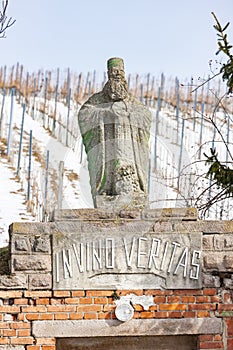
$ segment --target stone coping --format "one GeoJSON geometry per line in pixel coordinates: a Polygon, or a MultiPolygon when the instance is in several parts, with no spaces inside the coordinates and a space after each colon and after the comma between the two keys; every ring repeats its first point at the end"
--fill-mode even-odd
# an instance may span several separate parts
{"type": "Polygon", "coordinates": [[[74,338],[86,336],[84,337],[127,336],[148,336],[189,335],[212,334],[218,334],[222,333],[222,320],[215,318],[197,318],[193,319],[134,319],[124,323],[117,320],[81,320],[73,321],[69,320],[63,321],[32,321],[32,334],[36,337],[53,337],[57,338],[70,337],[74,338]]]}
{"type": "Polygon", "coordinates": [[[143,209],[145,210],[133,209],[115,210],[112,207],[111,210],[91,209],[69,209],[55,210],[52,217],[52,221],[77,220],[89,220],[87,221],[96,220],[106,220],[108,219],[113,220],[117,218],[126,219],[150,220],[157,219],[166,220],[170,218],[190,221],[188,220],[196,221],[198,217],[197,208],[185,208],[172,208],[150,209],[143,209]]]}

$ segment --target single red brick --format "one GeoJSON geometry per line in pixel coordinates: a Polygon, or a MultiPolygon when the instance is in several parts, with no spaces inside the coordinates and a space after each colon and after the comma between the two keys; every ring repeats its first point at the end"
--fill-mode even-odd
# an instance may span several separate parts
{"type": "Polygon", "coordinates": [[[182,302],[185,303],[194,303],[196,299],[196,297],[194,296],[183,296],[182,298],[182,302]]]}
{"type": "Polygon", "coordinates": [[[214,341],[222,341],[222,335],[221,334],[218,334],[214,335],[214,339],[213,337],[214,341]]]}
{"type": "Polygon", "coordinates": [[[106,297],[96,297],[98,298],[94,298],[94,304],[100,304],[104,305],[108,303],[108,298],[106,297]]]}
{"type": "Polygon", "coordinates": [[[212,296],[211,297],[211,302],[221,302],[222,298],[220,296],[216,295],[212,296]]]}
{"type": "Polygon", "coordinates": [[[194,295],[192,296],[198,295],[202,295],[202,293],[203,295],[202,290],[198,289],[192,289],[188,290],[190,289],[187,290],[183,289],[185,290],[181,289],[183,290],[174,290],[174,295],[194,295]]]}
{"type": "Polygon", "coordinates": [[[183,314],[182,316],[182,312],[169,312],[169,316],[167,317],[172,318],[182,318],[183,314]]]}
{"type": "Polygon", "coordinates": [[[84,319],[97,319],[97,314],[95,313],[85,313],[84,315],[84,319]]]}
{"type": "Polygon", "coordinates": [[[224,349],[223,343],[221,342],[200,342],[200,346],[199,344],[200,349],[224,349]]]}
{"type": "Polygon", "coordinates": [[[188,307],[189,311],[200,310],[216,310],[216,305],[214,304],[189,304],[188,307]]]}
{"type": "Polygon", "coordinates": [[[156,312],[155,314],[155,318],[168,318],[169,313],[167,312],[156,312]]]}
{"type": "Polygon", "coordinates": [[[57,291],[53,291],[53,296],[56,297],[70,297],[70,291],[65,291],[55,290],[57,291]]]}
{"type": "Polygon", "coordinates": [[[54,314],[50,313],[41,313],[43,314],[39,314],[39,319],[42,320],[53,320],[54,318],[54,314]]]}
{"type": "Polygon", "coordinates": [[[233,310],[233,304],[219,304],[218,307],[218,311],[228,311],[232,312],[233,310]]]}
{"type": "Polygon", "coordinates": [[[180,303],[181,299],[181,297],[179,296],[168,296],[168,298],[167,302],[170,303],[180,303]]]}
{"type": "Polygon", "coordinates": [[[82,304],[92,304],[93,303],[93,299],[89,297],[82,297],[79,299],[79,303],[82,304]]]}
{"type": "Polygon", "coordinates": [[[217,289],[215,288],[208,288],[210,289],[205,289],[203,290],[203,294],[206,295],[212,296],[217,294],[217,289]]]}
{"type": "Polygon", "coordinates": [[[24,294],[25,297],[28,298],[33,298],[46,297],[51,298],[52,296],[52,292],[50,291],[25,291],[24,294]]]}
{"type": "Polygon", "coordinates": [[[197,313],[197,317],[200,318],[210,317],[210,312],[208,311],[198,311],[197,313]]]}
{"type": "Polygon", "coordinates": [[[233,349],[233,338],[229,339],[227,341],[227,349],[229,350],[233,349]]]}
{"type": "Polygon", "coordinates": [[[181,311],[186,311],[186,304],[159,304],[159,310],[162,311],[176,311],[174,310],[181,311]]]}
{"type": "Polygon", "coordinates": [[[72,291],[71,293],[72,297],[76,297],[85,296],[85,292],[83,291],[72,291]]]}
{"type": "Polygon", "coordinates": [[[36,344],[47,345],[52,345],[56,343],[56,339],[54,338],[37,338],[36,340],[36,344]]]}
{"type": "Polygon", "coordinates": [[[11,338],[10,340],[10,343],[13,345],[21,345],[19,344],[23,345],[32,344],[34,343],[34,338],[32,337],[19,337],[15,338],[11,338]]]}
{"type": "Polygon", "coordinates": [[[162,290],[157,290],[153,289],[155,290],[147,290],[145,291],[145,295],[161,296],[172,295],[173,295],[173,291],[172,290],[160,291],[162,290]]]}
{"type": "Polygon", "coordinates": [[[226,320],[227,329],[227,333],[228,337],[233,337],[233,318],[229,319],[226,320]]]}
{"type": "Polygon", "coordinates": [[[20,328],[17,332],[17,336],[20,337],[27,337],[31,335],[31,330],[29,329],[21,329],[20,331],[20,328]]]}
{"type": "Polygon", "coordinates": [[[36,305],[48,305],[49,303],[49,298],[38,298],[40,299],[36,299],[36,305]]]}
{"type": "Polygon", "coordinates": [[[71,313],[70,316],[70,320],[78,320],[83,319],[84,315],[83,313],[73,313],[75,314],[71,313]]]}
{"type": "Polygon", "coordinates": [[[121,295],[119,296],[124,296],[132,293],[138,296],[142,296],[143,294],[143,290],[139,289],[141,290],[121,290],[117,291],[117,294],[121,295]]]}
{"type": "Polygon", "coordinates": [[[183,314],[184,318],[195,318],[196,314],[195,312],[190,311],[188,312],[184,312],[183,314]]]}
{"type": "Polygon", "coordinates": [[[140,317],[143,319],[154,318],[155,317],[155,313],[153,312],[148,311],[144,311],[140,313],[140,317]]]}
{"type": "Polygon", "coordinates": [[[162,303],[166,303],[166,296],[155,296],[154,299],[154,303],[157,304],[162,303]]]}
{"type": "MultiPolygon", "coordinates": [[[[111,312],[101,312],[96,315],[98,315],[98,319],[111,319],[112,317],[112,316],[111,312]]],[[[136,313],[138,312],[134,312],[134,316],[136,313]]]]}
{"type": "Polygon", "coordinates": [[[94,290],[91,290],[93,291],[86,291],[86,296],[91,296],[95,297],[98,296],[112,296],[113,292],[114,291],[104,291],[98,290],[100,291],[96,290],[98,291],[94,290]]]}
{"type": "Polygon", "coordinates": [[[69,318],[69,314],[67,313],[58,313],[54,315],[54,319],[57,320],[68,320],[69,318]]]}
{"type": "Polygon", "coordinates": [[[199,335],[199,341],[203,342],[206,341],[213,341],[213,335],[199,335]]]}
{"type": "Polygon", "coordinates": [[[197,296],[196,298],[196,302],[199,303],[210,303],[211,299],[210,296],[197,296]]]}

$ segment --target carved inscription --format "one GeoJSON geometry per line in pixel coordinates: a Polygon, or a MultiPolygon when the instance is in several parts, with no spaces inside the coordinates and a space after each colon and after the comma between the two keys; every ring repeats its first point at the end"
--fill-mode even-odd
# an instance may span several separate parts
{"type": "Polygon", "coordinates": [[[85,239],[78,234],[73,234],[70,238],[66,237],[63,243],[54,240],[53,275],[54,289],[83,289],[87,288],[98,289],[120,288],[124,282],[125,288],[130,289],[139,288],[138,283],[146,283],[140,288],[174,288],[177,284],[177,288],[199,288],[201,284],[201,233],[195,233],[191,235],[187,234],[178,235],[172,234],[164,234],[156,235],[150,234],[142,235],[128,234],[123,237],[116,237],[108,236],[95,238],[93,234],[85,235],[85,239]]]}

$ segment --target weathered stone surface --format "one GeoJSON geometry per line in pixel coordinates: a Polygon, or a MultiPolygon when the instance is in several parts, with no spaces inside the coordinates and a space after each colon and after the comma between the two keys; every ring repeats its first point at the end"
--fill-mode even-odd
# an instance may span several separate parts
{"type": "Polygon", "coordinates": [[[233,276],[230,277],[232,278],[225,278],[223,279],[223,283],[226,288],[233,289],[233,276]]]}
{"type": "Polygon", "coordinates": [[[58,338],[69,337],[89,337],[121,336],[160,335],[180,335],[184,334],[188,335],[201,334],[222,334],[222,320],[215,318],[196,318],[194,319],[147,319],[139,320],[133,319],[127,322],[123,323],[117,320],[92,320],[68,321],[70,320],[62,321],[36,321],[32,322],[32,332],[35,337],[54,337],[58,338]]]}
{"type": "Polygon", "coordinates": [[[167,220],[171,219],[179,220],[183,220],[187,221],[192,220],[196,221],[198,216],[197,215],[197,210],[194,208],[178,208],[148,209],[140,210],[136,209],[130,210],[115,210],[112,207],[111,210],[102,210],[98,208],[94,209],[69,209],[55,210],[53,214],[53,221],[83,220],[93,221],[100,220],[116,220],[116,218],[120,218],[138,220],[149,220],[153,221],[156,219],[167,220]]]}
{"type": "Polygon", "coordinates": [[[39,271],[51,271],[51,257],[46,255],[41,255],[37,256],[33,255],[24,256],[20,255],[13,255],[12,258],[12,272],[21,271],[28,271],[26,272],[38,270],[39,271]]]}
{"type": "Polygon", "coordinates": [[[27,278],[26,276],[22,274],[18,274],[16,275],[10,274],[12,275],[0,275],[0,289],[26,289],[27,287],[27,278]]]}
{"type": "Polygon", "coordinates": [[[220,271],[222,272],[231,271],[233,267],[233,257],[232,252],[221,252],[217,251],[219,252],[203,253],[204,270],[209,271],[220,271]]]}
{"type": "Polygon", "coordinates": [[[214,235],[203,235],[203,245],[202,243],[203,250],[214,250],[213,239],[214,241],[214,235]]]}
{"type": "Polygon", "coordinates": [[[30,274],[29,277],[29,289],[33,290],[38,289],[51,289],[52,287],[52,275],[50,274],[30,274]]]}
{"type": "Polygon", "coordinates": [[[233,231],[233,221],[194,221],[176,220],[172,220],[172,217],[171,220],[166,221],[160,220],[159,220],[153,225],[154,232],[190,232],[194,231],[199,232],[203,232],[203,234],[213,234],[232,233],[233,231]]]}
{"type": "Polygon", "coordinates": [[[25,347],[20,345],[0,345],[0,350],[25,350],[25,347]]]}
{"type": "Polygon", "coordinates": [[[51,251],[51,245],[49,236],[48,235],[44,236],[46,235],[38,237],[37,238],[36,236],[33,244],[33,250],[34,252],[43,253],[50,253],[51,251]]]}
{"type": "Polygon", "coordinates": [[[15,251],[22,252],[25,254],[25,252],[30,252],[30,245],[29,241],[26,237],[22,238],[24,237],[20,238],[15,238],[15,242],[14,240],[15,246],[14,244],[15,251]]]}
{"type": "Polygon", "coordinates": [[[223,234],[219,235],[215,235],[214,238],[214,246],[215,250],[221,250],[219,251],[226,250],[233,250],[233,234],[227,234],[229,235],[223,234]]]}
{"type": "Polygon", "coordinates": [[[130,222],[126,224],[107,222],[100,224],[83,223],[83,231],[74,233],[53,235],[53,289],[122,289],[152,289],[156,288],[171,289],[175,288],[188,289],[201,288],[201,250],[202,234],[196,232],[179,234],[175,233],[156,234],[148,232],[149,222],[130,222]]]}
{"type": "Polygon", "coordinates": [[[198,214],[196,208],[163,208],[161,209],[145,209],[142,213],[142,219],[148,220],[159,219],[157,218],[167,220],[170,218],[181,220],[197,220],[198,216],[198,214]]]}
{"type": "Polygon", "coordinates": [[[216,288],[220,287],[220,278],[219,276],[215,276],[210,274],[203,273],[202,275],[203,287],[210,288],[216,288]]]}
{"type": "Polygon", "coordinates": [[[12,232],[17,233],[23,234],[27,234],[32,233],[33,235],[36,231],[37,234],[49,234],[50,232],[50,225],[49,223],[31,222],[30,223],[24,222],[16,222],[12,224],[11,224],[9,228],[9,230],[10,236],[12,232]]]}

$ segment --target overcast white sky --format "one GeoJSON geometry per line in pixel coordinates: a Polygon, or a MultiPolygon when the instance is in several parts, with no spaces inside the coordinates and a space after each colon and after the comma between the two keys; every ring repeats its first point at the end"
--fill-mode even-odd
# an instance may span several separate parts
{"type": "Polygon", "coordinates": [[[12,65],[19,62],[31,71],[41,68],[47,69],[64,68],[70,67],[73,71],[86,73],[95,70],[101,74],[106,70],[106,62],[109,57],[119,56],[125,59],[126,73],[150,73],[157,76],[162,72],[167,76],[177,76],[181,79],[208,75],[209,71],[208,60],[216,58],[215,53],[217,49],[216,38],[216,32],[213,27],[214,21],[210,11],[214,11],[222,24],[231,22],[228,32],[229,38],[233,42],[233,0],[87,0],[9,0],[8,15],[16,19],[15,25],[7,31],[7,39],[0,39],[0,65],[12,65]]]}

